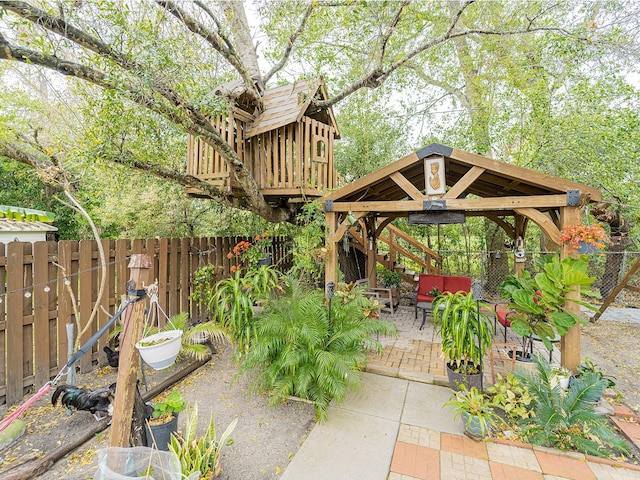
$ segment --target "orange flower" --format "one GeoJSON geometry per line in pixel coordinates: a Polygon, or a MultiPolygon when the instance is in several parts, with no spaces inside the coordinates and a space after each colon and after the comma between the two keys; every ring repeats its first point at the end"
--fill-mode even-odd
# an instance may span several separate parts
{"type": "Polygon", "coordinates": [[[227,255],[228,260],[229,259],[233,258],[234,254],[231,252],[230,251],[227,255]]]}
{"type": "Polygon", "coordinates": [[[233,273],[234,273],[237,271],[238,267],[235,265],[233,265],[230,267],[230,271],[233,273]]]}
{"type": "Polygon", "coordinates": [[[590,244],[599,249],[603,248],[609,241],[608,235],[602,226],[598,223],[591,225],[571,225],[564,228],[561,233],[561,240],[569,244],[569,248],[573,250],[578,249],[581,241],[582,242],[590,244]]]}
{"type": "Polygon", "coordinates": [[[267,238],[268,235],[267,232],[264,232],[263,234],[263,238],[267,238]]]}

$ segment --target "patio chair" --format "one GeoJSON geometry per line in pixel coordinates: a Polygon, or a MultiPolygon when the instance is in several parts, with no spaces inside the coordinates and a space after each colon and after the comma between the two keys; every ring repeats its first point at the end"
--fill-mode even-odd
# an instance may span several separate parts
{"type": "Polygon", "coordinates": [[[511,321],[508,317],[515,313],[515,310],[508,308],[508,303],[504,302],[495,304],[494,329],[494,334],[498,333],[497,332],[497,323],[499,323],[503,326],[504,330],[504,342],[508,341],[507,340],[507,328],[511,328],[511,321]]]}
{"type": "Polygon", "coordinates": [[[516,360],[517,344],[509,343],[494,342],[489,354],[491,367],[492,381],[495,385],[497,373],[505,374],[514,372],[516,367],[516,360]]]}

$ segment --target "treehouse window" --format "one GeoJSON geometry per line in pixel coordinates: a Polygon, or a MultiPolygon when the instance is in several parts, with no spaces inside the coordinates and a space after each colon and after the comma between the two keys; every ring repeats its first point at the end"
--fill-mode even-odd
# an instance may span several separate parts
{"type": "Polygon", "coordinates": [[[316,157],[320,158],[324,158],[325,156],[325,143],[323,140],[319,140],[316,144],[316,157]]]}

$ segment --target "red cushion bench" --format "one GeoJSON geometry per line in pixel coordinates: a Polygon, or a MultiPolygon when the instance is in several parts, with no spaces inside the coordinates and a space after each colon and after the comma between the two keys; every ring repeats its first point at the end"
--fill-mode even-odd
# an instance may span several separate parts
{"type": "Polygon", "coordinates": [[[431,293],[434,287],[437,288],[438,294],[448,292],[455,293],[459,291],[471,292],[471,278],[466,276],[433,275],[431,274],[419,274],[418,285],[416,300],[415,317],[417,320],[417,304],[424,302],[431,303],[435,297],[431,293]]]}

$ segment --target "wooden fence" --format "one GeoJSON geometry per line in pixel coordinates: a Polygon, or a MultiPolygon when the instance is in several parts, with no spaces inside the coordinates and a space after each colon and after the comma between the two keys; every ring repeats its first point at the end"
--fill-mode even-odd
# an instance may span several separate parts
{"type": "MultiPolygon", "coordinates": [[[[54,377],[67,362],[68,354],[67,324],[76,322],[76,310],[83,326],[86,323],[97,300],[100,278],[100,262],[96,240],[0,244],[0,294],[0,404],[18,402],[33,388],[37,389],[54,377]]],[[[189,300],[194,272],[204,265],[211,264],[221,267],[221,278],[228,276],[236,258],[228,259],[227,255],[240,240],[251,240],[245,237],[206,237],[202,238],[172,238],[102,241],[106,259],[106,287],[100,303],[97,319],[81,337],[82,344],[112,317],[118,308],[129,278],[128,263],[131,254],[144,253],[154,258],[151,277],[158,280],[160,306],[169,316],[187,310],[195,321],[204,316],[204,306],[194,304],[189,300]]],[[[289,239],[282,237],[270,238],[269,246],[274,263],[285,269],[289,266],[289,239]]],[[[83,373],[91,371],[106,343],[106,334],[77,364],[83,373]]]]}

